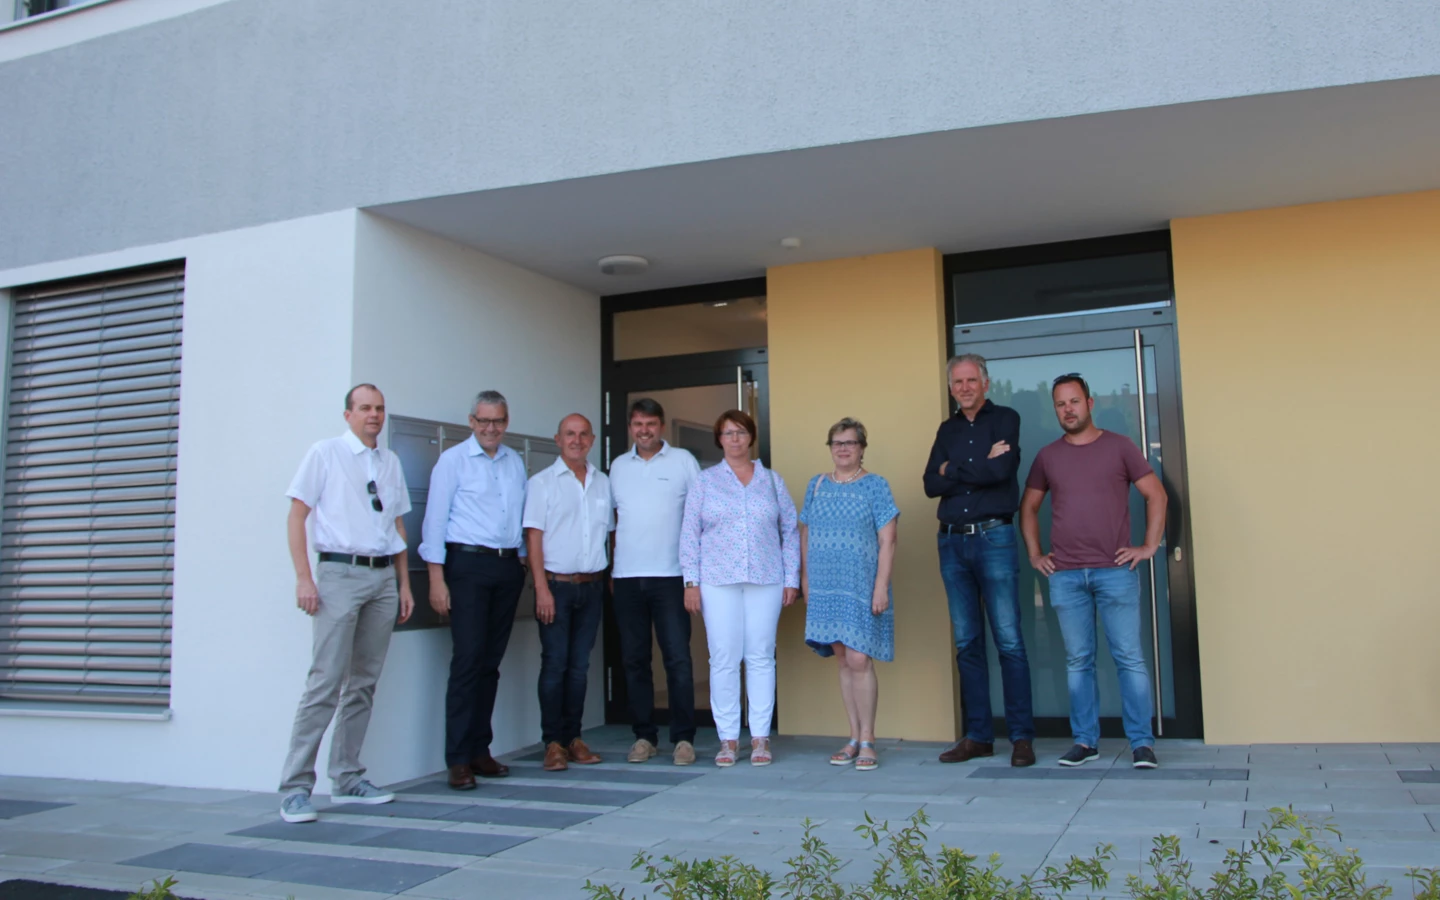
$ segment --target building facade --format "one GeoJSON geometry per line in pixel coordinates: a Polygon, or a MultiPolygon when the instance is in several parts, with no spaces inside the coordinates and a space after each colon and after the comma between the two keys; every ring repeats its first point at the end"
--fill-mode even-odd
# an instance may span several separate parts
{"type": "MultiPolygon", "coordinates": [[[[340,399],[353,382],[376,382],[411,435],[462,421],[475,391],[496,388],[511,398],[513,433],[546,439],[562,415],[579,410],[605,429],[596,464],[622,451],[624,401],[641,394],[665,397],[676,442],[694,441],[720,404],[750,407],[762,418],[762,453],[796,489],[827,466],[825,428],[847,414],[870,427],[869,467],[889,478],[902,512],[895,577],[897,660],[880,668],[882,734],[938,742],[956,737],[958,690],[922,469],[936,425],[948,411],[942,368],[950,352],[979,349],[993,360],[994,390],[1041,430],[1035,383],[1077,369],[1099,385],[1099,409],[1144,444],[1173,498],[1164,557],[1153,569],[1153,648],[1166,733],[1220,742],[1440,741],[1440,605],[1424,562],[1440,523],[1440,491],[1424,473],[1438,428],[1421,414],[1440,313],[1440,25],[1431,3],[922,3],[519,4],[449,0],[414,8],[350,0],[99,0],[0,21],[0,288],[4,298],[5,490],[0,545],[0,773],[272,789],[309,659],[283,536],[284,490],[307,445],[342,429],[340,399]],[[640,274],[606,274],[598,261],[619,253],[649,261],[640,274]]],[[[449,632],[428,620],[395,634],[365,756],[378,782],[439,770],[449,632]]],[[[779,730],[824,735],[845,728],[830,666],[804,648],[799,608],[781,619],[779,730]]],[[[536,627],[519,620],[502,672],[496,752],[538,741],[536,627]]],[[[1044,585],[1023,580],[1040,716],[1063,719],[1044,585]]],[[[619,719],[609,639],[592,676],[590,724],[619,719]]]]}

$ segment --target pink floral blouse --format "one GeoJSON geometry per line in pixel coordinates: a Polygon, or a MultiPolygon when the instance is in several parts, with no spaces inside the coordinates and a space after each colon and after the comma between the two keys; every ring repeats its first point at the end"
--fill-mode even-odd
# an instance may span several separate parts
{"type": "Polygon", "coordinates": [[[715,585],[754,584],[799,588],[800,556],[796,509],[782,478],[756,460],[754,475],[748,486],[742,484],[728,463],[722,462],[702,472],[687,496],[680,538],[680,560],[684,581],[715,585]]]}

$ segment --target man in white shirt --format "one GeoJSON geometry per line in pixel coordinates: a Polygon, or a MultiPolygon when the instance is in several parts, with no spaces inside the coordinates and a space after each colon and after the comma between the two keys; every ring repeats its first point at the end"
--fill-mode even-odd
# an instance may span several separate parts
{"type": "Polygon", "coordinates": [[[553,465],[529,479],[523,519],[531,570],[535,576],[536,609],[542,652],[538,689],[547,772],[568,769],[568,763],[593,764],[601,761],[580,738],[590,656],[602,618],[607,539],[613,524],[609,479],[586,460],[595,438],[590,422],[583,415],[571,414],[561,421],[556,439],[562,456],[553,465]]]}
{"type": "Polygon", "coordinates": [[[526,479],[525,465],[519,454],[502,443],[509,422],[507,400],[497,391],[480,392],[468,417],[473,436],[443,453],[432,470],[419,551],[429,570],[429,603],[438,614],[449,615],[453,648],[447,689],[445,754],[450,788],[467,791],[476,788],[475,776],[504,778],[510,770],[491,756],[492,718],[499,678],[499,667],[507,647],[524,582],[522,518],[526,479]]]}
{"type": "Polygon", "coordinates": [[[684,586],[679,560],[679,538],[686,496],[701,468],[690,452],[671,446],[661,438],[665,422],[663,406],[645,397],[630,405],[628,426],[633,448],[613,461],[610,468],[611,489],[617,514],[614,549],[613,605],[619,633],[628,700],[636,740],[627,758],[631,763],[642,763],[658,754],[658,729],[654,722],[654,690],[652,668],[652,629],[663,659],[669,700],[669,729],[675,765],[689,765],[695,761],[693,742],[696,730],[690,617],[684,607],[684,586]]]}
{"type": "Polygon", "coordinates": [[[395,798],[366,780],[359,756],[370,718],[375,687],[381,673],[394,624],[408,620],[413,604],[405,562],[407,542],[402,517],[410,508],[407,486],[397,456],[376,444],[385,422],[384,397],[374,385],[360,384],[346,393],[344,418],[350,428],[343,434],[311,446],[286,494],[292,499],[287,525],[288,542],[297,580],[297,606],[313,619],[313,660],[297,713],[281,782],[281,817],[288,822],[309,822],[318,818],[309,798],[316,782],[315,761],[325,729],[335,720],[329,764],[333,803],[383,804],[395,798]],[[313,512],[313,539],[320,560],[313,577],[307,547],[306,522],[313,512]]]}

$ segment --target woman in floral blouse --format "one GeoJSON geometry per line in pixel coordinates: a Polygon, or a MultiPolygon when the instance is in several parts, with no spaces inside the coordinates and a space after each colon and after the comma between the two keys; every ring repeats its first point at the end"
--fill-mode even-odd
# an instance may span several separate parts
{"type": "Polygon", "coordinates": [[[800,557],[796,509],[782,478],[749,455],[756,436],[755,420],[741,410],[729,410],[714,423],[715,442],[724,452],[724,461],[701,473],[687,496],[680,540],[680,561],[685,584],[685,606],[690,613],[703,613],[710,658],[711,705],[721,745],[715,764],[724,767],[736,763],[740,730],[740,662],[745,661],[752,765],[765,765],[772,761],[769,737],[775,699],[775,652],[777,627],[782,607],[791,605],[798,596],[800,557]]]}

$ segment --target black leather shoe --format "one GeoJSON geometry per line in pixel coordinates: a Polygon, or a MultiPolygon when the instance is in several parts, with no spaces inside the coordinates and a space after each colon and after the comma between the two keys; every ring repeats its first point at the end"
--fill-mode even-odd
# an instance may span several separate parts
{"type": "Polygon", "coordinates": [[[509,776],[509,768],[486,753],[471,760],[469,764],[470,768],[475,775],[486,778],[501,778],[509,776]]]}
{"type": "Polygon", "coordinates": [[[1034,765],[1036,761],[1032,741],[1023,739],[1012,742],[1011,767],[1026,767],[1034,765]]]}
{"type": "Polygon", "coordinates": [[[982,743],[974,741],[968,738],[964,738],[953,746],[939,755],[939,761],[943,763],[953,763],[964,762],[977,758],[993,756],[993,743],[982,743]]]}

